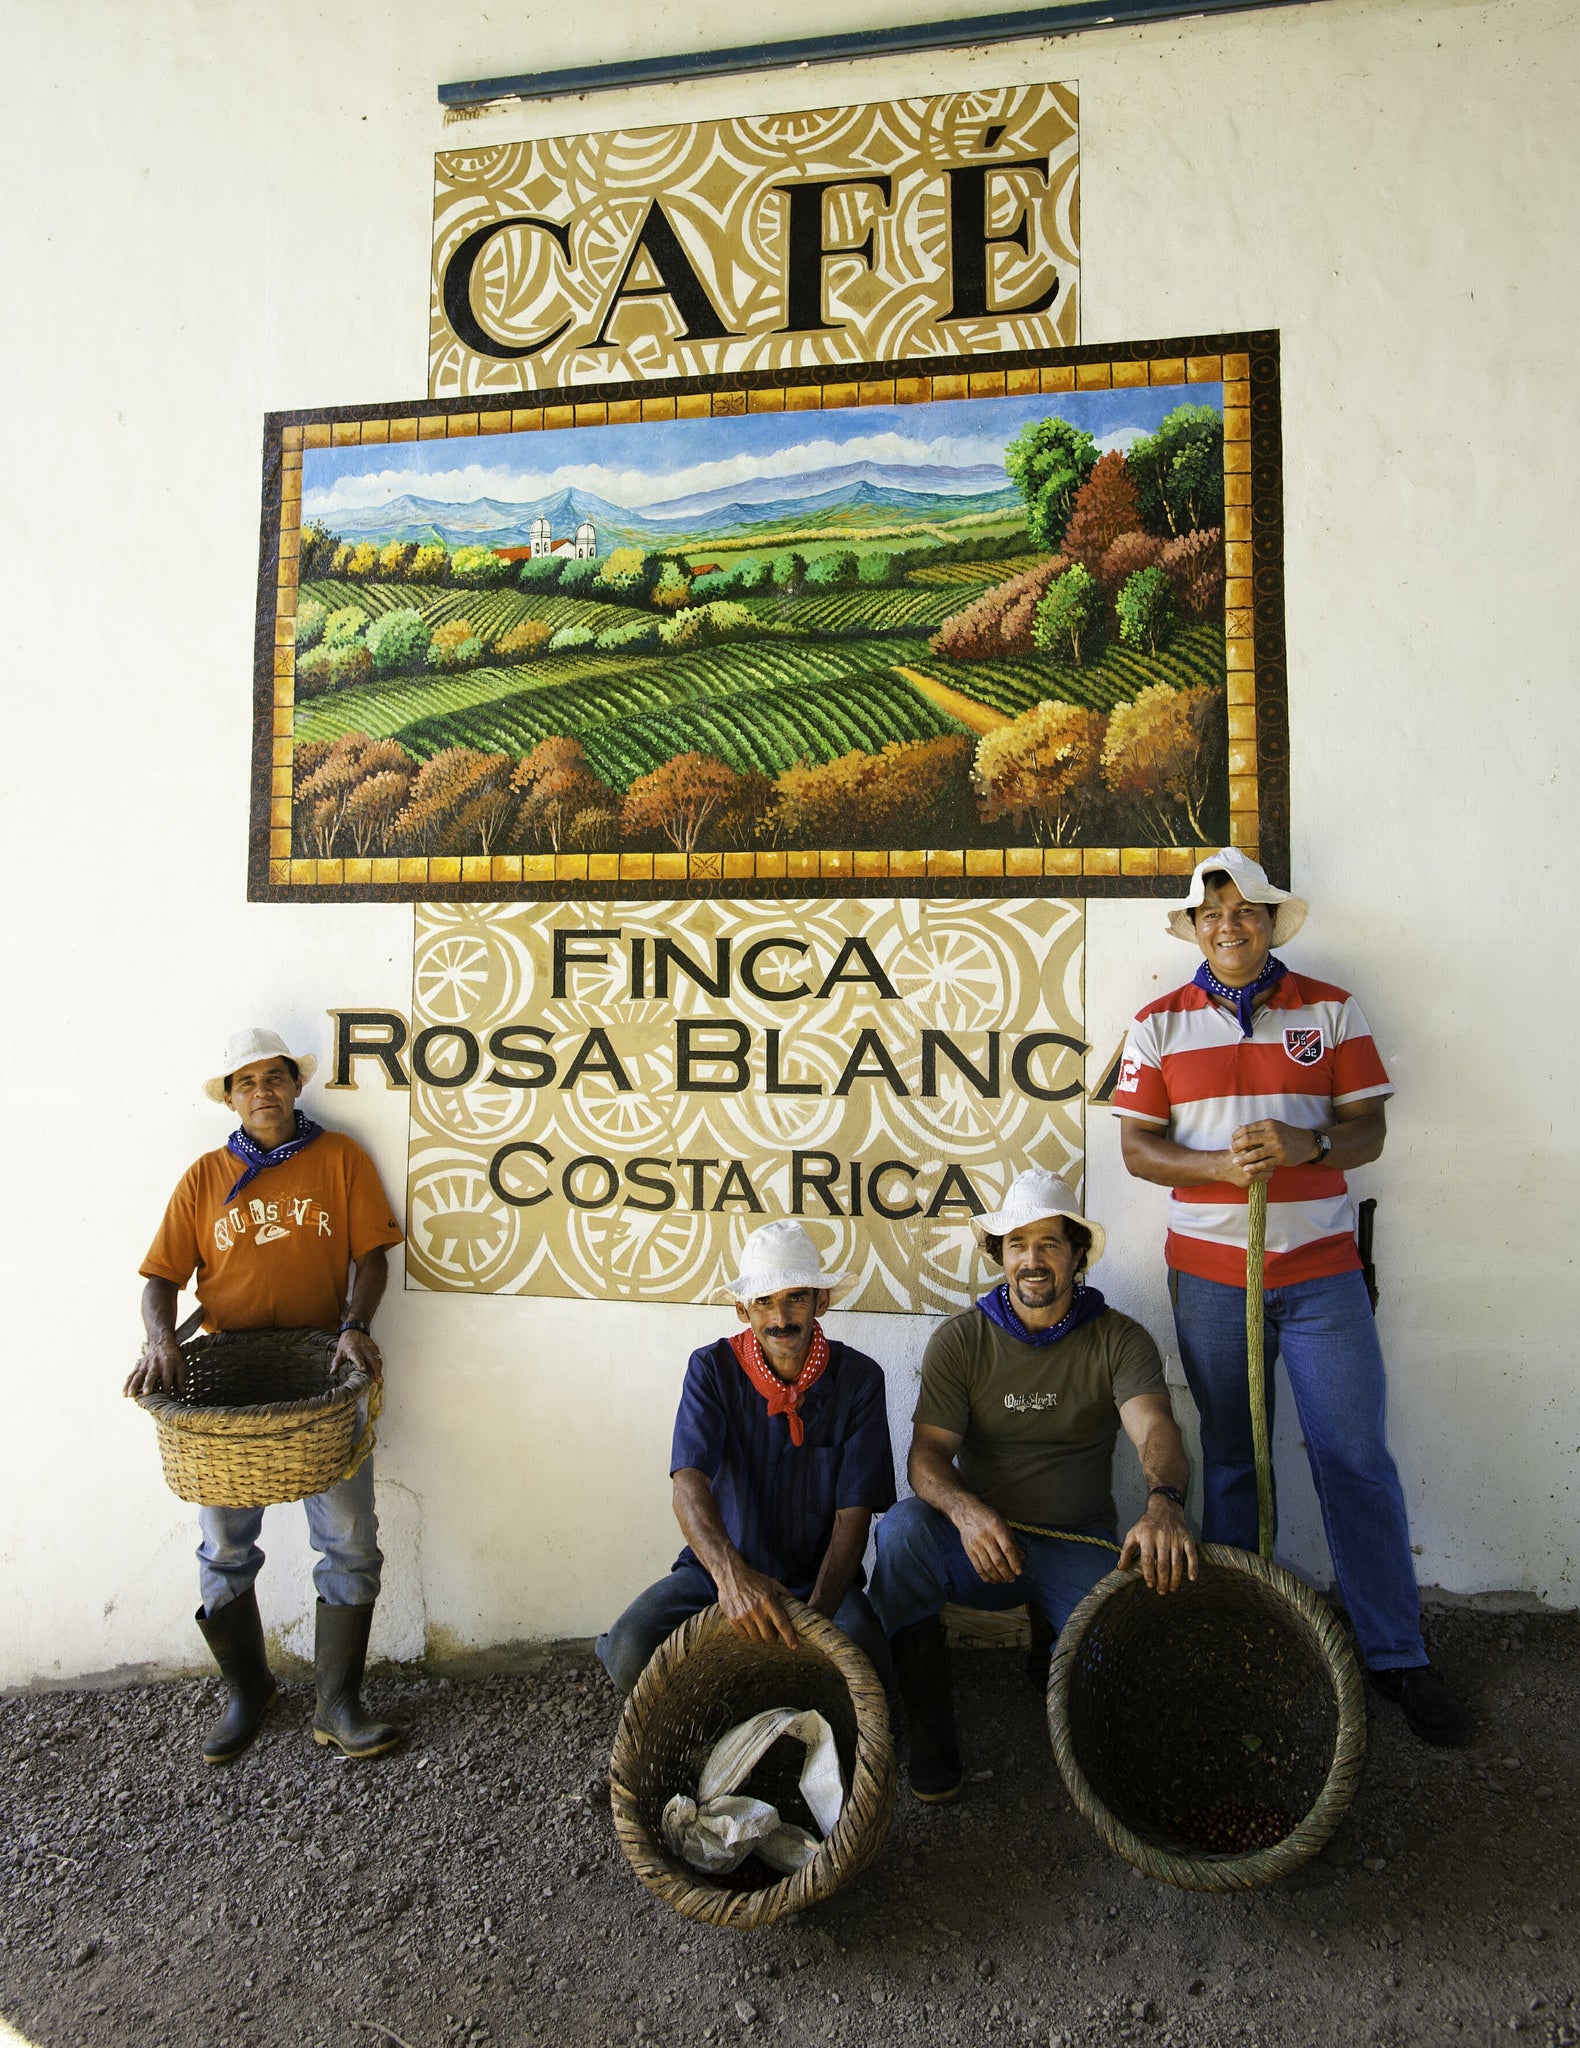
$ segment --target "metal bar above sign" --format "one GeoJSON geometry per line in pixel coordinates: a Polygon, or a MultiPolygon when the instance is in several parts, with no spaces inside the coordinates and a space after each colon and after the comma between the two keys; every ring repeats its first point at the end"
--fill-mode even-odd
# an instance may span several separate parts
{"type": "Polygon", "coordinates": [[[462,113],[505,101],[546,99],[633,86],[938,49],[1060,35],[1092,29],[1284,6],[1317,4],[1317,0],[1072,0],[1067,4],[720,49],[582,65],[559,70],[464,81],[439,86],[438,98],[449,113],[462,113]]]}

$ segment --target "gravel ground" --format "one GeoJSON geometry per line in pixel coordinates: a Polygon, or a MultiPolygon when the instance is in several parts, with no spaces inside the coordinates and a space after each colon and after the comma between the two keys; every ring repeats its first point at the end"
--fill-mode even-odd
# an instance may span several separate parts
{"type": "Polygon", "coordinates": [[[1051,2048],[1138,2041],[1173,2048],[1344,2042],[1387,2048],[1522,2036],[1558,2048],[1580,2041],[1580,1899],[1572,1837],[1580,1780],[1580,1621],[1568,1616],[1492,1617],[1459,1611],[1435,1617],[1434,1653],[1483,1715],[1484,1735],[1470,1752],[1434,1752],[1410,1740],[1393,1708],[1377,1708],[1364,1784],[1332,1845],[1288,1881],[1251,1897],[1193,1896],[1153,1885],[1106,1852],[1073,1810],[1053,1767],[1037,1697],[1005,1652],[954,1655],[971,1782],[957,1806],[927,1810],[901,1792],[893,1831],[875,1867],[803,1918],[748,1936],[697,1928],[637,1886],[613,1837],[604,1774],[618,1706],[585,1645],[547,1650],[513,1675],[468,1681],[385,1672],[369,1685],[370,1704],[411,1727],[405,1752],[357,1766],[311,1745],[309,1688],[291,1683],[254,1749],[234,1767],[205,1770],[195,1749],[215,1688],[200,1682],[0,1698],[0,2015],[47,2048],[362,2048],[621,2043],[1022,2043],[1051,2048]]]}

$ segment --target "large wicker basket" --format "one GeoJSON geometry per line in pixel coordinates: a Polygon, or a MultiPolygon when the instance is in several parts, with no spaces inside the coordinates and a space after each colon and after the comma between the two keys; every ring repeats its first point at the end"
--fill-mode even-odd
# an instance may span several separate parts
{"type": "MultiPolygon", "coordinates": [[[[887,1833],[894,1806],[895,1764],[884,1690],[869,1661],[841,1630],[799,1600],[784,1603],[800,1642],[796,1650],[748,1641],[735,1632],[716,1605],[691,1618],[659,1647],[626,1704],[611,1757],[611,1795],[615,1829],[632,1868],[647,1887],[689,1919],[747,1930],[764,1926],[830,1895],[873,1860],[887,1833]],[[817,1709],[832,1726],[848,1794],[840,1820],[805,1868],[783,1877],[752,1857],[726,1878],[710,1878],[669,1853],[661,1835],[661,1811],[674,1792],[695,1790],[699,1760],[728,1729],[762,1710],[782,1706],[817,1709]]],[[[774,1746],[753,1775],[750,1789],[795,1819],[800,1752],[787,1742],[774,1746]]]]}
{"type": "Polygon", "coordinates": [[[1164,1598],[1150,1592],[1136,1572],[1112,1572],[1078,1605],[1061,1634],[1049,1673],[1048,1718],[1057,1763],[1075,1805],[1106,1843],[1149,1876],[1183,1888],[1216,1891],[1250,1889],[1282,1877],[1327,1842],[1354,1793],[1365,1751],[1365,1713],[1360,1672],[1338,1618],[1311,1589],[1277,1565],[1240,1550],[1203,1545],[1199,1580],[1164,1598]],[[1259,1838],[1255,1848],[1213,1846],[1236,1836],[1259,1838]]]}
{"type": "Polygon", "coordinates": [[[378,1393],[361,1371],[334,1372],[335,1334],[315,1329],[246,1331],[202,1336],[183,1346],[187,1381],[180,1395],[143,1394],[137,1401],[155,1419],[165,1480],[181,1499],[209,1506],[251,1507],[291,1501],[327,1490],[354,1471],[371,1448],[378,1393]],[[369,1424],[357,1440],[357,1403],[369,1393],[369,1424]]]}

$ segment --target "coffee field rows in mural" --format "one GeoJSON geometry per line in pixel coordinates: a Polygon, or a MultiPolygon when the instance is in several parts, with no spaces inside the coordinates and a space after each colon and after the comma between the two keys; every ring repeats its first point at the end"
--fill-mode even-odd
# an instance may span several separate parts
{"type": "MultiPolygon", "coordinates": [[[[467,504],[466,518],[406,493],[331,526],[333,495],[302,533],[297,612],[294,845],[305,856],[677,848],[1187,843],[1226,834],[1221,411],[1201,402],[1163,409],[1152,391],[1153,416],[1101,452],[1091,432],[1042,404],[1011,439],[997,422],[999,468],[916,459],[899,488],[893,464],[857,463],[816,478],[837,488],[795,494],[763,477],[675,501],[645,515],[567,488],[528,524],[519,506],[467,504]]],[[[988,416],[1009,402],[988,399],[922,410],[988,416]]]]}

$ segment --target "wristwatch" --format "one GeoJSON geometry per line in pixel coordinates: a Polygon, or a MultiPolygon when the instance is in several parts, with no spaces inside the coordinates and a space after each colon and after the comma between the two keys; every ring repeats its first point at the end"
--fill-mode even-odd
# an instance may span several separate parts
{"type": "Polygon", "coordinates": [[[1149,1498],[1153,1495],[1162,1495],[1182,1509],[1186,1506],[1186,1495],[1179,1490],[1171,1486],[1163,1485],[1155,1485],[1149,1489],[1149,1498]]]}
{"type": "Polygon", "coordinates": [[[1326,1161],[1332,1149],[1331,1137],[1324,1131],[1318,1130],[1313,1132],[1318,1148],[1315,1158],[1309,1164],[1320,1165],[1326,1161]]]}
{"type": "Polygon", "coordinates": [[[354,1331],[364,1334],[370,1334],[370,1326],[367,1321],[355,1316],[348,1316],[343,1318],[339,1326],[339,1333],[343,1335],[349,1331],[354,1331]]]}

